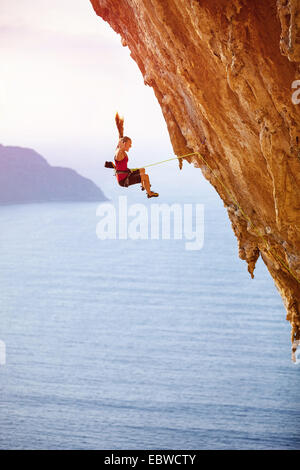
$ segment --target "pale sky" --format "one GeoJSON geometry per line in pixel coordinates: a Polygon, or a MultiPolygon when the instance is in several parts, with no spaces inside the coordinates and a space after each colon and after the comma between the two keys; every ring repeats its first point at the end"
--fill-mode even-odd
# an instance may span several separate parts
{"type": "MultiPolygon", "coordinates": [[[[50,164],[71,167],[105,187],[101,178],[107,176],[107,170],[103,170],[103,161],[112,159],[117,140],[114,116],[117,109],[125,118],[125,133],[134,139],[130,154],[133,168],[174,156],[163,116],[152,89],[144,85],[142,76],[136,64],[130,57],[128,48],[122,47],[120,38],[102,19],[97,16],[88,0],[0,0],[0,144],[15,145],[33,148],[44,156],[50,164]]],[[[177,163],[173,162],[168,171],[176,170],[177,163]]],[[[195,175],[188,169],[188,175],[195,175]]],[[[197,179],[201,177],[198,169],[197,179]]]]}

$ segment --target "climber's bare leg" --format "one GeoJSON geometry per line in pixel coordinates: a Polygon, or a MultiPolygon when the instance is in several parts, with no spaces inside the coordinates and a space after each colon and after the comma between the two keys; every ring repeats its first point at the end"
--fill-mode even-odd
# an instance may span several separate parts
{"type": "Polygon", "coordinates": [[[149,177],[145,172],[145,169],[143,168],[138,171],[140,171],[141,181],[142,187],[146,190],[148,197],[153,197],[151,196],[157,195],[158,197],[158,194],[151,191],[151,187],[149,177]]]}
{"type": "Polygon", "coordinates": [[[151,190],[150,187],[150,183],[149,176],[145,173],[145,169],[143,168],[139,170],[140,172],[141,179],[141,183],[143,187],[147,192],[147,194],[149,194],[151,190]]]}

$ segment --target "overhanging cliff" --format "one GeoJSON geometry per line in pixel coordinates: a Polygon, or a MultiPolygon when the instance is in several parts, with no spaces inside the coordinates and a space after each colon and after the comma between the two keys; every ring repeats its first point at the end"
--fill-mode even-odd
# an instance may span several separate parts
{"type": "Polygon", "coordinates": [[[210,0],[90,0],[95,10],[122,38],[122,44],[129,47],[132,57],[137,63],[147,85],[152,86],[165,118],[175,154],[180,155],[195,152],[200,154],[188,158],[189,162],[200,168],[223,200],[239,245],[239,256],[248,263],[248,269],[252,277],[257,259],[261,255],[284,301],[288,319],[291,323],[293,348],[300,339],[300,190],[300,102],[299,98],[300,76],[300,0],[210,0]]]}

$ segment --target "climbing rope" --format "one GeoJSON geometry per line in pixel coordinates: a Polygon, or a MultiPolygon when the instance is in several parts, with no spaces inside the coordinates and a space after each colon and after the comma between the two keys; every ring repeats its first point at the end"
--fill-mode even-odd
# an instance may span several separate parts
{"type": "Polygon", "coordinates": [[[173,157],[169,159],[164,160],[157,162],[149,164],[139,168],[136,168],[132,169],[132,171],[139,170],[143,168],[146,168],[152,166],[158,165],[169,161],[176,160],[187,157],[192,156],[197,154],[197,152],[192,152],[194,153],[191,153],[179,156],[173,157]]]}
{"type": "Polygon", "coordinates": [[[132,169],[135,170],[139,170],[139,169],[157,165],[170,161],[184,158],[197,155],[196,156],[200,157],[205,164],[210,170],[214,176],[219,182],[225,190],[239,210],[242,215],[245,219],[251,226],[258,236],[264,243],[266,251],[277,260],[290,275],[300,284],[300,280],[293,272],[288,266],[285,262],[278,254],[273,252],[274,250],[271,246],[270,248],[267,241],[256,226],[253,223],[249,216],[247,216],[236,199],[231,192],[227,186],[218,176],[208,163],[204,157],[198,152],[191,153],[174,157],[164,160],[146,165],[144,167],[132,169]]]}

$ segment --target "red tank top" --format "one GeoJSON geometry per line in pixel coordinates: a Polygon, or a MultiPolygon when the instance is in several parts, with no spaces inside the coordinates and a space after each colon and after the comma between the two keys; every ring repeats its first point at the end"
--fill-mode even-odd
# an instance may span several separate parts
{"type": "MultiPolygon", "coordinates": [[[[128,160],[128,156],[126,155],[123,160],[117,161],[115,158],[115,165],[116,171],[124,171],[124,172],[129,169],[127,167],[128,160]]],[[[126,178],[127,174],[125,173],[119,173],[121,174],[116,174],[116,175],[118,182],[121,181],[126,178]]]]}

